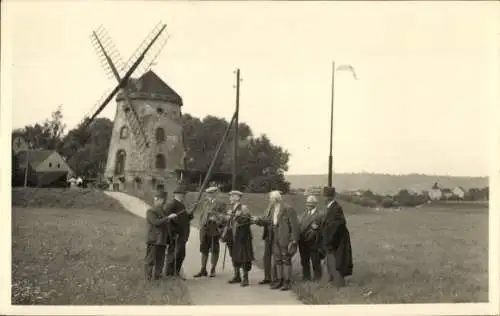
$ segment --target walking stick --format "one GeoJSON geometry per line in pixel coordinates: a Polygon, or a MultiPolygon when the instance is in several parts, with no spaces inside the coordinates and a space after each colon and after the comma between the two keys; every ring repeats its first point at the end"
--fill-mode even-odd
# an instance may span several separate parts
{"type": "Polygon", "coordinates": [[[226,258],[227,246],[227,244],[225,244],[224,252],[223,257],[222,271],[224,271],[226,258]]]}
{"type": "Polygon", "coordinates": [[[177,245],[178,236],[176,235],[174,238],[174,274],[176,277],[178,273],[177,272],[177,247],[178,243],[177,245]]]}

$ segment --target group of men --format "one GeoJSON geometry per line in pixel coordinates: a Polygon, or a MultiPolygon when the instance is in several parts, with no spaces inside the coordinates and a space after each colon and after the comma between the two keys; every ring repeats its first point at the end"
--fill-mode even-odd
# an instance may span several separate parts
{"type": "MultiPolygon", "coordinates": [[[[345,286],[345,277],[352,274],[353,267],[350,237],[342,207],[335,201],[335,189],[330,187],[323,189],[326,200],[326,210],[319,209],[317,197],[311,195],[307,197],[304,213],[300,218],[292,207],[284,202],[280,191],[270,191],[269,196],[269,204],[263,216],[252,216],[247,206],[241,203],[243,193],[236,191],[229,192],[229,208],[220,198],[220,190],[216,187],[210,187],[205,191],[206,195],[200,206],[200,239],[201,269],[194,277],[215,277],[221,250],[221,241],[224,245],[224,261],[228,250],[230,256],[234,274],[228,283],[239,284],[244,287],[249,285],[248,275],[252,268],[252,263],[255,259],[253,249],[253,238],[251,228],[253,224],[263,227],[263,239],[265,244],[264,259],[263,257],[265,277],[259,284],[269,284],[271,289],[289,290],[291,286],[292,258],[299,251],[302,268],[302,276],[304,281],[318,280],[322,278],[322,260],[326,263],[330,281],[337,287],[345,286]],[[210,271],[206,268],[210,257],[210,271]]],[[[160,278],[166,251],[167,255],[166,275],[178,275],[185,256],[185,245],[189,236],[189,226],[193,216],[192,211],[187,211],[183,203],[185,190],[177,188],[174,192],[174,200],[164,205],[166,197],[160,193],[155,199],[155,204],[148,212],[148,242],[146,260],[146,269],[147,279],[160,278]]]]}

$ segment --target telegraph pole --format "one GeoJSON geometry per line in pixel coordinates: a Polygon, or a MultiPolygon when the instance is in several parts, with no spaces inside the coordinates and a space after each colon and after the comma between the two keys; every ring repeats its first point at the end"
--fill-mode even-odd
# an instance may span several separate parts
{"type": "Polygon", "coordinates": [[[333,124],[334,102],[334,87],[335,79],[334,81],[335,69],[335,62],[332,62],[332,72],[331,93],[331,103],[330,124],[330,146],[329,150],[328,171],[328,187],[332,187],[333,169],[333,157],[332,153],[333,141],[333,124]]]}
{"type": "Polygon", "coordinates": [[[240,71],[239,67],[236,71],[236,104],[235,115],[234,128],[233,151],[232,186],[232,190],[236,190],[237,173],[238,165],[238,158],[239,128],[238,130],[239,124],[239,108],[240,86],[241,81],[240,76],[240,71]]]}

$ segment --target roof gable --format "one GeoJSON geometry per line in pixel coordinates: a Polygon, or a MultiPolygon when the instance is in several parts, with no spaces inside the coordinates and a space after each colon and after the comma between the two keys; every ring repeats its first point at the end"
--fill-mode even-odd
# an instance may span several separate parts
{"type": "Polygon", "coordinates": [[[28,150],[30,151],[23,150],[25,151],[20,151],[18,154],[18,158],[20,162],[23,166],[27,156],[27,152],[29,152],[29,157],[28,157],[30,165],[35,169],[49,157],[56,151],[50,150],[28,150]]]}
{"type": "Polygon", "coordinates": [[[177,92],[173,89],[151,70],[150,70],[145,73],[138,79],[131,79],[131,90],[134,90],[134,92],[143,93],[154,94],[158,94],[167,96],[174,104],[182,105],[183,103],[182,99],[177,92]]]}

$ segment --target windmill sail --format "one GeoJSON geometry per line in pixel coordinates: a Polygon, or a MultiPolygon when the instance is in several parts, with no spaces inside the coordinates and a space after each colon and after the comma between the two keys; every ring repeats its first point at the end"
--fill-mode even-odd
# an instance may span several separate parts
{"type": "MultiPolygon", "coordinates": [[[[110,36],[108,34],[106,29],[101,25],[91,35],[91,42],[93,45],[99,58],[101,65],[106,72],[109,79],[115,79],[116,77],[113,72],[110,63],[106,58],[110,58],[112,64],[118,69],[123,69],[125,65],[121,56],[110,36]]],[[[119,75],[123,78],[123,73],[119,75]]]]}
{"type": "Polygon", "coordinates": [[[147,53],[143,55],[143,60],[140,65],[132,74],[132,77],[137,78],[149,70],[156,59],[161,52],[163,48],[166,44],[169,38],[168,34],[163,32],[166,27],[166,25],[159,22],[155,27],[148,35],[142,43],[138,47],[134,52],[130,58],[124,64],[121,70],[122,76],[125,74],[126,70],[131,68],[135,61],[139,59],[141,55],[152,42],[151,47],[147,51],[147,53]]]}

